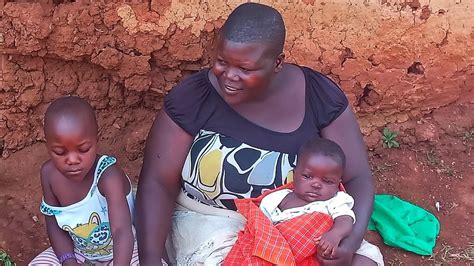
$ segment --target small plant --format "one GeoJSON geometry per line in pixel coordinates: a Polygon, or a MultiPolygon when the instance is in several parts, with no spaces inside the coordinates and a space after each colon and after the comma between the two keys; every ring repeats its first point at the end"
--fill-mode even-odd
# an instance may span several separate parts
{"type": "Polygon", "coordinates": [[[383,129],[382,135],[383,147],[386,148],[398,148],[400,145],[395,139],[398,134],[394,131],[392,131],[386,127],[386,128],[383,129]]]}
{"type": "Polygon", "coordinates": [[[433,261],[435,265],[460,265],[460,261],[461,262],[466,262],[466,265],[472,265],[472,262],[474,262],[474,243],[469,243],[466,248],[459,248],[451,247],[445,243],[441,243],[442,247],[437,253],[431,255],[428,259],[429,261],[433,261]],[[459,263],[453,263],[458,261],[459,263]]]}
{"type": "Polygon", "coordinates": [[[465,132],[463,136],[463,141],[469,141],[474,140],[474,131],[467,131],[469,132],[465,132]]]}
{"type": "Polygon", "coordinates": [[[16,264],[10,260],[10,258],[6,251],[2,249],[0,249],[0,265],[9,266],[15,266],[16,264]]]}
{"type": "Polygon", "coordinates": [[[428,164],[432,166],[437,166],[441,165],[441,160],[436,153],[435,150],[431,149],[430,150],[426,152],[426,159],[428,164]]]}

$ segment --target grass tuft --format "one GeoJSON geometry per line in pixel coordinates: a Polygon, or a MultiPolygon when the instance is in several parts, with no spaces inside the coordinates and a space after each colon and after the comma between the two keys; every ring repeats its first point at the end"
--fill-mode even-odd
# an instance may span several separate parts
{"type": "Polygon", "coordinates": [[[13,262],[12,262],[9,256],[5,250],[1,249],[0,250],[0,265],[9,266],[14,266],[17,264],[13,262]]]}
{"type": "Polygon", "coordinates": [[[474,262],[474,243],[470,243],[466,248],[455,248],[446,244],[442,244],[442,248],[436,253],[429,257],[428,260],[433,262],[434,265],[443,265],[446,263],[450,265],[454,262],[470,262],[468,263],[474,262]]]}

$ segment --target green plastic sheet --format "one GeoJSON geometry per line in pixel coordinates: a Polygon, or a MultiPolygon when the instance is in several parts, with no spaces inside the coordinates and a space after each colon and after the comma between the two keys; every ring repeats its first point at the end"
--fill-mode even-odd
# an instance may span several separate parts
{"type": "Polygon", "coordinates": [[[422,208],[392,195],[381,194],[375,196],[373,213],[369,222],[368,229],[374,231],[378,231],[386,244],[390,246],[397,247],[421,255],[431,255],[433,251],[440,228],[439,220],[434,215],[422,208]]]}

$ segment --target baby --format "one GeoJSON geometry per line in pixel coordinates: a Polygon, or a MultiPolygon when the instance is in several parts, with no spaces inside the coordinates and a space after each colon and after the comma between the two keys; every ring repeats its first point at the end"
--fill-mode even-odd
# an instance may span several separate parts
{"type": "Polygon", "coordinates": [[[340,185],[345,163],[345,155],[341,148],[334,142],[330,140],[321,138],[316,138],[304,144],[299,150],[297,162],[294,172],[294,176],[293,189],[282,189],[271,193],[264,197],[260,204],[260,208],[267,217],[274,223],[282,222],[307,213],[318,212],[325,213],[331,216],[334,221],[332,228],[317,239],[319,252],[326,256],[334,256],[337,248],[341,240],[349,235],[355,222],[355,216],[352,210],[354,202],[353,198],[346,193],[340,190],[340,185]]]}
{"type": "Polygon", "coordinates": [[[43,164],[40,175],[43,193],[43,198],[40,209],[45,216],[47,231],[52,248],[47,249],[35,258],[29,265],[78,265],[87,261],[96,264],[108,264],[113,260],[113,265],[138,265],[138,254],[134,246],[134,238],[132,222],[133,200],[131,184],[128,178],[122,170],[116,163],[116,159],[110,156],[97,154],[98,136],[98,127],[94,111],[86,101],[78,97],[69,96],[58,99],[51,103],[46,112],[44,120],[44,130],[46,141],[46,146],[50,159],[43,164]]]}

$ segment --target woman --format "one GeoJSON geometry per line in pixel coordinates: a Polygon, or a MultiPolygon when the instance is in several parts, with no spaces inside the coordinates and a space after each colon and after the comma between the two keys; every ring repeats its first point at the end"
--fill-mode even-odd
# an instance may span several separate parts
{"type": "Polygon", "coordinates": [[[137,196],[137,227],[140,261],[144,265],[156,264],[165,254],[165,241],[169,235],[167,246],[173,263],[186,263],[219,263],[231,246],[239,229],[243,227],[243,222],[234,211],[233,199],[259,196],[262,192],[292,181],[292,170],[295,166],[297,149],[307,140],[316,135],[335,141],[342,147],[348,159],[343,176],[343,181],[347,190],[355,199],[354,211],[357,218],[352,234],[342,241],[335,257],[324,257],[318,254],[320,260],[326,265],[376,265],[373,258],[354,254],[361,244],[372,209],[374,190],[365,148],[359,127],[343,92],[330,80],[321,74],[310,69],[285,63],[283,49],[285,37],[285,26],[280,13],[271,7],[253,3],[239,5],[231,14],[221,29],[216,48],[215,60],[212,69],[199,72],[180,82],[166,97],[164,109],[159,112],[149,133],[137,196]],[[176,200],[181,206],[175,211],[176,200]]]}

